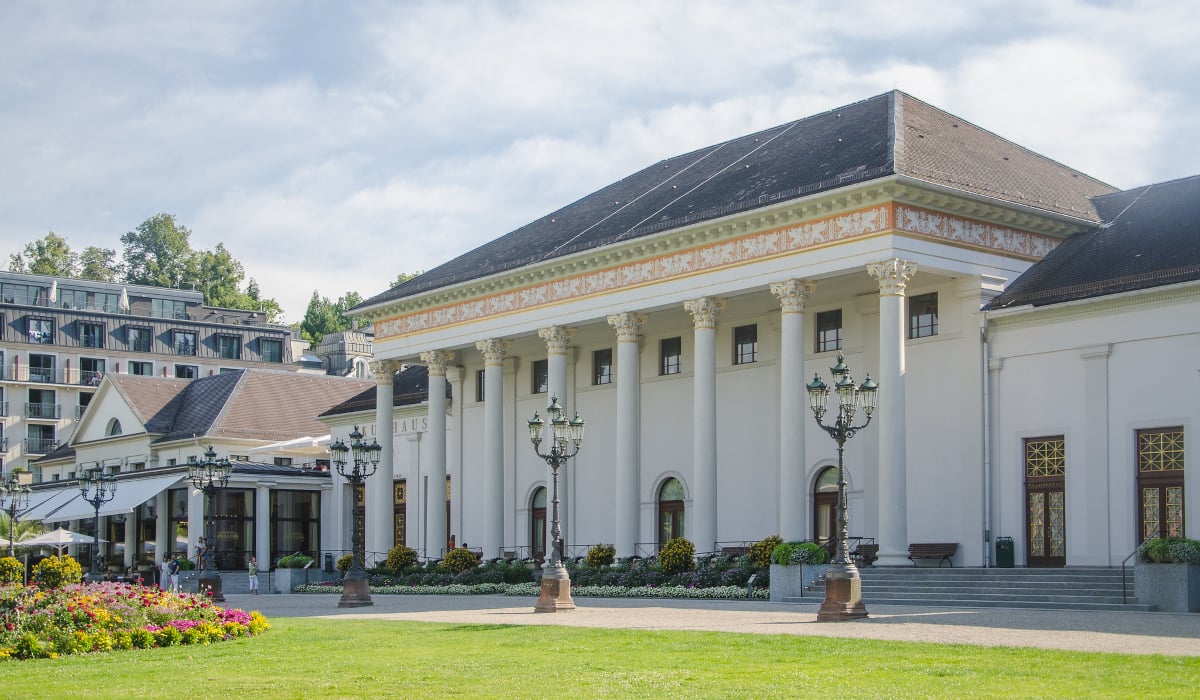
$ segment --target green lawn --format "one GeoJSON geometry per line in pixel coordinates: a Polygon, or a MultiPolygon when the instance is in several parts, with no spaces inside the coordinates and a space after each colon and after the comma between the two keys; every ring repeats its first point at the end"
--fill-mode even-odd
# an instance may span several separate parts
{"type": "Polygon", "coordinates": [[[0,696],[16,698],[135,698],[240,697],[244,698],[425,697],[801,697],[820,693],[822,697],[1195,697],[1200,684],[1200,659],[1011,649],[771,635],[583,629],[567,627],[458,625],[370,620],[326,620],[280,617],[263,636],[210,645],[0,663],[0,696]]]}

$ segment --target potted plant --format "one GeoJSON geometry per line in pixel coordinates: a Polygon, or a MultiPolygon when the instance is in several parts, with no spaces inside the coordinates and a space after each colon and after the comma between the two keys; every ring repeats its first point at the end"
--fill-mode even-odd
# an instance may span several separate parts
{"type": "Polygon", "coordinates": [[[825,549],[815,542],[783,542],[775,547],[772,553],[772,563],[770,569],[770,601],[775,602],[784,602],[789,599],[804,597],[805,588],[825,574],[827,568],[828,554],[825,549]]]}
{"type": "Polygon", "coordinates": [[[279,592],[290,593],[294,587],[308,582],[308,575],[315,560],[311,557],[299,552],[281,557],[277,562],[274,577],[276,588],[279,592]]]}
{"type": "Polygon", "coordinates": [[[1151,605],[1160,612],[1200,612],[1200,541],[1181,538],[1151,538],[1142,543],[1137,549],[1134,573],[1135,594],[1139,602],[1151,605]]]}

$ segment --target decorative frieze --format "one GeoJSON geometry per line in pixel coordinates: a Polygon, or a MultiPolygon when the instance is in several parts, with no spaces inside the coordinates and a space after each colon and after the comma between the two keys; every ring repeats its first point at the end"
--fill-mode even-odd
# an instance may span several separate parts
{"type": "Polygon", "coordinates": [[[618,342],[637,342],[641,331],[648,318],[645,314],[624,312],[608,315],[607,320],[609,324],[617,333],[618,342]]]}
{"type": "Polygon", "coordinates": [[[543,328],[538,330],[539,337],[546,343],[548,355],[563,355],[567,354],[571,339],[575,332],[575,327],[555,326],[543,328]]]}
{"type": "Polygon", "coordinates": [[[815,289],[815,283],[808,281],[796,279],[791,279],[786,281],[770,283],[770,292],[780,301],[783,313],[803,313],[807,299],[815,289]]]}
{"type": "Polygon", "coordinates": [[[717,318],[726,305],[726,299],[715,297],[701,297],[701,298],[684,302],[684,307],[692,316],[695,329],[715,329],[717,318]]]}
{"type": "Polygon", "coordinates": [[[875,278],[879,285],[881,296],[904,296],[907,282],[916,271],[918,265],[896,258],[867,265],[867,269],[870,275],[875,278]]]}
{"type": "Polygon", "coordinates": [[[511,342],[505,339],[492,338],[492,339],[481,340],[476,342],[476,348],[483,355],[485,362],[485,366],[493,365],[497,366],[501,365],[511,349],[511,342]]]}
{"type": "Polygon", "coordinates": [[[420,353],[420,359],[428,368],[428,373],[430,377],[445,376],[447,365],[454,361],[455,353],[451,351],[434,350],[420,353]]]}

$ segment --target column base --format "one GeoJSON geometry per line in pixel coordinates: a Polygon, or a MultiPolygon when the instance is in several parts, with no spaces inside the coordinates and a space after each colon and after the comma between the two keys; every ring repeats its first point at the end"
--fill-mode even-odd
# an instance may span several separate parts
{"type": "Polygon", "coordinates": [[[535,605],[534,612],[555,612],[575,609],[576,607],[570,594],[571,582],[564,567],[558,570],[550,569],[545,570],[541,579],[539,599],[535,605]]]}
{"type": "Polygon", "coordinates": [[[343,582],[343,593],[338,605],[339,608],[350,608],[372,606],[374,601],[370,598],[369,588],[369,581],[366,577],[360,578],[351,578],[348,576],[343,582]]]}
{"type": "Polygon", "coordinates": [[[825,587],[825,598],[818,612],[817,622],[836,622],[867,618],[868,613],[861,597],[861,579],[853,564],[846,565],[831,565],[826,574],[825,587]]]}
{"type": "Polygon", "coordinates": [[[225,598],[223,595],[223,582],[219,574],[210,575],[204,574],[198,580],[198,593],[206,596],[210,601],[217,602],[225,602],[225,598]]]}

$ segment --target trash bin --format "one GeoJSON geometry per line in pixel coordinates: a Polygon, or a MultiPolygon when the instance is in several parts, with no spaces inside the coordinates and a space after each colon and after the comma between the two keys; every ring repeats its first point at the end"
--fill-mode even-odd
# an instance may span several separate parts
{"type": "Polygon", "coordinates": [[[334,570],[334,562],[332,553],[324,553],[324,571],[327,573],[332,573],[334,570]]]}
{"type": "Polygon", "coordinates": [[[999,568],[1014,568],[1014,545],[1012,537],[997,537],[995,545],[995,566],[999,568]]]}

